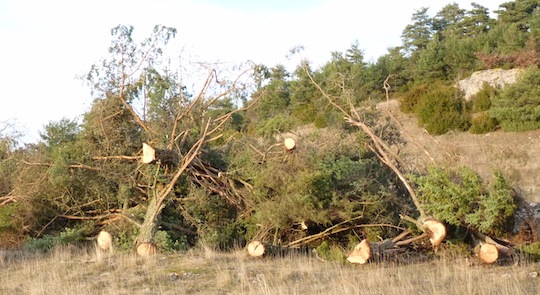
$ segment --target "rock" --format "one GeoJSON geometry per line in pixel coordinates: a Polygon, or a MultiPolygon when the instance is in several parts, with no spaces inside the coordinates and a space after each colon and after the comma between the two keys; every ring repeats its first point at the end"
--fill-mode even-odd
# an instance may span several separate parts
{"type": "Polygon", "coordinates": [[[464,96],[465,100],[469,100],[473,95],[480,91],[483,87],[484,83],[488,83],[490,85],[494,87],[500,88],[507,84],[511,84],[516,82],[518,75],[524,70],[520,69],[503,70],[501,69],[491,69],[487,70],[475,72],[468,78],[459,81],[458,84],[459,89],[464,92],[464,96]]]}
{"type": "Polygon", "coordinates": [[[514,224],[513,233],[516,234],[525,232],[530,231],[536,231],[537,235],[540,236],[540,227],[538,226],[540,223],[540,204],[532,202],[527,203],[523,203],[516,211],[514,215],[514,224]]]}

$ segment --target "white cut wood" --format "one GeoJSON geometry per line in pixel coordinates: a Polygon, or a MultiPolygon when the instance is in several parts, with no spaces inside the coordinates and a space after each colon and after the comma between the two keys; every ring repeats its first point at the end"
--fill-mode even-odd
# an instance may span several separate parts
{"type": "Polygon", "coordinates": [[[138,245],[136,250],[138,255],[144,257],[150,257],[155,255],[156,253],[157,255],[157,248],[155,244],[153,243],[147,242],[143,242],[138,245]]]}
{"type": "Polygon", "coordinates": [[[112,251],[112,235],[108,232],[103,230],[98,234],[97,239],[97,243],[100,248],[105,251],[112,251]]]}
{"type": "Polygon", "coordinates": [[[351,263],[362,264],[366,264],[370,258],[371,256],[371,247],[368,240],[364,238],[360,243],[356,245],[351,253],[348,257],[347,260],[351,263]]]}
{"type": "Polygon", "coordinates": [[[427,231],[428,235],[429,235],[429,239],[432,245],[435,249],[440,245],[446,236],[446,229],[444,225],[444,224],[437,220],[433,219],[426,219],[422,224],[427,231]]]}
{"type": "Polygon", "coordinates": [[[143,151],[142,162],[146,164],[152,163],[152,162],[156,160],[156,150],[146,143],[143,143],[143,151]]]}
{"type": "Polygon", "coordinates": [[[257,240],[254,240],[249,243],[247,247],[248,254],[253,257],[260,257],[264,255],[266,251],[266,248],[262,242],[257,240]]]}
{"type": "Polygon", "coordinates": [[[284,140],[284,145],[286,149],[286,150],[290,151],[294,149],[296,145],[296,143],[294,139],[289,137],[284,140]]]}

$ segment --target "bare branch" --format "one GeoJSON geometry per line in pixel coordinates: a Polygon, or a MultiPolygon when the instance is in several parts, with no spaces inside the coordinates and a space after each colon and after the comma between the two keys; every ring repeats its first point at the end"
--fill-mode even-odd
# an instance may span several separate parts
{"type": "MultiPolygon", "coordinates": [[[[385,142],[374,133],[369,126],[362,122],[354,107],[351,108],[351,112],[355,115],[354,117],[335,102],[313,78],[306,67],[303,68],[313,84],[320,92],[333,106],[344,114],[346,121],[350,124],[361,128],[371,139],[375,147],[372,147],[368,145],[371,150],[374,151],[378,158],[385,164],[395,173],[405,186],[408,191],[420,215],[421,220],[426,218],[425,212],[420,203],[413,187],[406,176],[405,176],[393,162],[389,155],[391,155],[394,160],[401,161],[397,155],[387,146],[385,142]]],[[[388,88],[387,80],[385,80],[384,86],[388,88]]]]}

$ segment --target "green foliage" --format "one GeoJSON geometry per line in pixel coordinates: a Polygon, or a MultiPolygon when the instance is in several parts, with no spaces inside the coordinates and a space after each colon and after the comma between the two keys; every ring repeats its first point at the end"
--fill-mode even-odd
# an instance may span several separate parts
{"type": "Polygon", "coordinates": [[[80,245],[85,239],[86,229],[82,228],[66,228],[57,235],[51,235],[47,234],[42,237],[38,238],[32,238],[27,241],[24,246],[25,250],[36,252],[48,252],[60,246],[71,245],[80,245]]]}
{"type": "Polygon", "coordinates": [[[137,227],[130,225],[122,226],[119,231],[115,231],[113,235],[115,251],[125,252],[129,252],[134,250],[136,245],[136,239],[139,232],[137,227]]]}
{"type": "Polygon", "coordinates": [[[499,121],[503,130],[508,131],[521,131],[532,130],[540,128],[540,69],[533,67],[524,72],[519,79],[517,83],[507,86],[501,90],[500,94],[494,97],[492,101],[492,106],[490,110],[490,115],[499,121]]]}
{"type": "Polygon", "coordinates": [[[536,242],[534,243],[518,245],[518,250],[523,254],[524,254],[527,259],[530,259],[534,261],[540,261],[540,242],[536,242]]]}
{"type": "Polygon", "coordinates": [[[491,107],[493,99],[498,95],[499,91],[498,89],[492,86],[485,82],[482,89],[470,98],[471,110],[472,114],[471,125],[469,131],[474,134],[479,134],[491,132],[496,130],[499,125],[499,123],[497,119],[491,116],[489,111],[491,107]]]}
{"type": "Polygon", "coordinates": [[[244,239],[245,230],[244,226],[240,220],[236,220],[236,209],[217,195],[210,193],[203,188],[191,188],[189,197],[194,200],[186,203],[186,210],[182,212],[185,217],[197,230],[199,240],[204,241],[205,244],[216,249],[226,250],[243,243],[244,239]]]}
{"type": "Polygon", "coordinates": [[[513,190],[501,173],[495,173],[494,178],[488,186],[483,183],[478,174],[469,168],[461,167],[457,170],[447,171],[440,168],[430,168],[427,175],[413,177],[416,184],[419,197],[427,213],[441,221],[460,227],[471,227],[486,233],[500,234],[506,232],[507,226],[516,209],[513,190]]]}
{"type": "Polygon", "coordinates": [[[414,110],[419,120],[419,123],[431,134],[439,135],[451,130],[467,131],[470,125],[469,118],[469,113],[466,104],[462,98],[458,96],[454,87],[438,83],[434,83],[428,90],[419,100],[415,106],[414,110]]]}
{"type": "Polygon", "coordinates": [[[323,241],[316,249],[318,255],[323,259],[330,261],[335,261],[343,263],[346,261],[346,256],[343,252],[341,248],[339,248],[339,246],[332,244],[327,241],[323,241]]]}
{"type": "MultiPolygon", "coordinates": [[[[444,7],[432,18],[425,7],[417,10],[402,35],[403,45],[390,49],[375,62],[366,62],[358,41],[343,52],[333,52],[328,62],[314,70],[306,59],[290,74],[282,64],[271,67],[256,65],[253,79],[256,89],[241,87],[214,100],[210,94],[231,84],[220,70],[212,72],[206,81],[220,83],[197,96],[181,84],[162,49],[176,33],[176,29],[156,26],[149,38],[137,44],[133,39],[133,27],[119,26],[112,30],[113,37],[108,58],[93,66],[86,77],[95,99],[82,121],[63,119],[45,126],[40,143],[21,148],[18,155],[28,164],[20,165],[14,160],[13,141],[2,138],[0,145],[0,197],[14,191],[25,198],[25,202],[0,207],[0,230],[19,232],[24,224],[30,236],[43,235],[41,239],[29,239],[27,248],[45,250],[76,241],[89,231],[69,230],[93,225],[93,221],[58,218],[63,215],[91,217],[121,211],[141,222],[149,197],[154,197],[158,186],[172,179],[170,167],[142,166],[128,158],[140,155],[141,142],[151,142],[156,148],[169,147],[184,155],[201,135],[208,118],[217,119],[239,107],[257,101],[247,112],[234,114],[229,121],[218,127],[220,134],[204,145],[196,166],[190,166],[175,184],[164,206],[155,240],[161,249],[184,250],[200,240],[218,249],[228,249],[255,237],[286,243],[307,234],[297,228],[300,221],[309,221],[317,231],[353,218],[360,223],[398,223],[398,214],[410,209],[410,204],[394,174],[366,149],[366,135],[347,125],[334,103],[348,112],[353,105],[366,122],[388,143],[400,145],[399,134],[367,108],[386,96],[381,84],[391,75],[389,97],[401,96],[401,110],[417,115],[421,125],[431,134],[441,134],[451,130],[481,133],[492,131],[500,124],[504,130],[526,130],[540,127],[540,74],[538,69],[529,69],[516,85],[507,86],[501,91],[486,86],[466,104],[454,87],[455,80],[495,61],[504,66],[516,65],[526,57],[533,65],[538,59],[539,20],[535,2],[522,0],[502,4],[498,20],[491,19],[486,8],[474,2],[469,12],[454,3],[444,7]],[[296,129],[301,140],[296,150],[285,153],[276,142],[276,137],[296,129]],[[226,198],[233,190],[242,197],[237,204],[226,198]],[[231,188],[224,189],[219,185],[231,183],[231,188]]],[[[422,200],[429,213],[455,227],[471,227],[489,233],[502,232],[514,208],[511,189],[502,176],[497,174],[487,187],[473,171],[463,168],[458,171],[432,170],[416,179],[422,200]]],[[[123,225],[118,222],[114,236],[118,250],[132,251],[139,229],[131,224],[123,225]]],[[[318,246],[319,255],[329,259],[343,261],[342,242],[330,240],[318,246]]],[[[362,228],[361,235],[372,239],[387,235],[389,230],[381,227],[362,228]]]]}
{"type": "Polygon", "coordinates": [[[489,112],[483,112],[471,118],[471,125],[469,129],[469,132],[475,134],[479,134],[488,133],[496,130],[499,124],[497,120],[494,118],[490,117],[489,112]]]}
{"type": "Polygon", "coordinates": [[[422,7],[414,12],[411,18],[412,24],[407,25],[404,29],[401,36],[403,41],[403,44],[406,49],[408,54],[414,53],[426,48],[433,33],[432,28],[432,19],[428,16],[428,7],[422,7]]]}
{"type": "Polygon", "coordinates": [[[492,99],[498,95],[498,89],[492,86],[487,83],[484,83],[483,88],[470,98],[470,100],[472,105],[471,110],[473,113],[487,111],[490,109],[492,99]]]}
{"type": "Polygon", "coordinates": [[[407,91],[401,98],[400,110],[407,113],[414,113],[417,105],[418,105],[424,96],[428,93],[429,89],[429,84],[418,84],[411,87],[409,91],[407,91]]]}
{"type": "Polygon", "coordinates": [[[256,132],[257,135],[265,137],[269,137],[275,134],[282,133],[291,130],[294,125],[294,122],[291,117],[283,114],[280,114],[259,123],[256,132]]]}

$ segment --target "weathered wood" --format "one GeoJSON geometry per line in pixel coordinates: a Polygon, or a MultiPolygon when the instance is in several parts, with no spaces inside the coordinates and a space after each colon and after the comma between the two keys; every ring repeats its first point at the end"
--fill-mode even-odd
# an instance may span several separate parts
{"type": "Polygon", "coordinates": [[[405,251],[405,248],[401,247],[430,236],[427,232],[425,232],[418,236],[403,240],[406,237],[412,232],[410,231],[405,231],[392,239],[387,239],[377,242],[370,242],[366,239],[362,240],[353,250],[348,256],[347,260],[352,263],[364,264],[370,261],[378,261],[385,260],[401,252],[405,251]]]}

